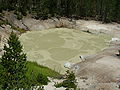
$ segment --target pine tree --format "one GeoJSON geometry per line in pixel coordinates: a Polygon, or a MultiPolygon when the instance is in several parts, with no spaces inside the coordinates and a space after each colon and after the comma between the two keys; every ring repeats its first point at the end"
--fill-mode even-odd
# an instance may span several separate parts
{"type": "Polygon", "coordinates": [[[75,75],[72,71],[71,73],[68,69],[67,74],[67,76],[65,81],[63,81],[63,87],[65,87],[69,89],[68,90],[70,89],[68,88],[73,88],[76,90],[76,86],[77,88],[76,84],[77,84],[75,77],[75,75]]]}
{"type": "Polygon", "coordinates": [[[75,90],[77,89],[77,82],[75,76],[76,75],[72,72],[68,70],[65,72],[67,72],[66,76],[66,80],[65,80],[61,83],[59,83],[54,86],[59,87],[65,87],[67,89],[65,90],[70,90],[68,89],[73,88],[75,90]]]}
{"type": "Polygon", "coordinates": [[[4,54],[2,56],[1,61],[1,65],[3,68],[3,72],[1,74],[2,82],[1,82],[3,90],[4,89],[11,90],[12,88],[12,90],[20,88],[22,88],[26,87],[25,83],[26,75],[25,75],[27,70],[26,67],[26,54],[23,53],[22,46],[17,35],[12,32],[10,35],[10,36],[6,45],[4,45],[4,54]]]}

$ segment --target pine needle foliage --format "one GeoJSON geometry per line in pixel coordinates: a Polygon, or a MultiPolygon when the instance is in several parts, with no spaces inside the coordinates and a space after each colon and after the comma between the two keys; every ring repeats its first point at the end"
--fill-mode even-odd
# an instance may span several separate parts
{"type": "Polygon", "coordinates": [[[23,53],[23,49],[22,49],[23,47],[20,42],[18,36],[12,32],[10,35],[9,40],[8,38],[7,44],[4,45],[4,55],[3,53],[1,60],[1,64],[0,62],[2,69],[3,67],[3,70],[1,74],[1,79],[2,77],[1,82],[2,80],[1,85],[2,89],[13,90],[18,90],[20,88],[24,88],[28,87],[26,85],[26,79],[27,81],[26,74],[27,70],[26,65],[26,55],[27,54],[23,53]]]}

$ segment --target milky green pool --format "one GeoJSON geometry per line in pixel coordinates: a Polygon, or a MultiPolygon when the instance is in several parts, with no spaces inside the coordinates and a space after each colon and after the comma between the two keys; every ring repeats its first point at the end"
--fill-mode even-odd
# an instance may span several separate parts
{"type": "Polygon", "coordinates": [[[77,63],[75,62],[80,62],[80,58],[79,57],[80,55],[89,54],[93,54],[100,51],[107,46],[106,43],[106,42],[110,40],[110,36],[103,34],[98,35],[86,33],[84,32],[72,29],[62,28],[55,28],[57,29],[52,29],[40,31],[33,31],[25,33],[21,35],[20,39],[24,47],[24,49],[27,54],[27,60],[30,61],[35,61],[40,64],[43,65],[47,66],[53,69],[62,73],[65,72],[64,63],[68,62],[77,63]]]}

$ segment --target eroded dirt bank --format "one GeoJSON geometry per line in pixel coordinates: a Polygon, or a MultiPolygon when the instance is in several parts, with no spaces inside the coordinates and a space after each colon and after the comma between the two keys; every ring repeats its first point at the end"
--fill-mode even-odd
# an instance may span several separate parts
{"type": "MultiPolygon", "coordinates": [[[[103,23],[99,21],[89,20],[85,21],[87,20],[79,20],[69,19],[64,17],[58,18],[60,19],[56,18],[52,18],[47,20],[38,20],[31,18],[31,16],[24,17],[22,20],[18,20],[16,15],[14,14],[12,13],[14,12],[4,12],[4,20],[6,19],[10,24],[16,27],[18,27],[22,29],[29,30],[44,30],[52,28],[62,28],[60,27],[64,28],[62,27],[66,28],[70,28],[74,29],[81,30],[97,34],[100,33],[104,33],[109,34],[116,37],[119,37],[120,31],[120,24],[115,23],[103,24],[103,23]]],[[[4,26],[4,24],[1,28],[0,26],[0,30],[5,29],[3,28],[8,29],[9,29],[9,30],[6,31],[10,31],[10,29],[10,28],[9,25],[4,26]]]]}
{"type": "Polygon", "coordinates": [[[87,88],[87,90],[98,90],[102,88],[104,88],[104,90],[116,90],[118,85],[119,85],[120,77],[120,70],[119,72],[120,66],[120,56],[117,56],[118,52],[119,48],[120,50],[120,45],[119,47],[113,46],[111,47],[106,49],[100,52],[95,55],[93,55],[86,57],[86,60],[82,62],[75,64],[72,68],[76,74],[77,78],[79,83],[78,82],[78,87],[83,88],[87,88]]]}

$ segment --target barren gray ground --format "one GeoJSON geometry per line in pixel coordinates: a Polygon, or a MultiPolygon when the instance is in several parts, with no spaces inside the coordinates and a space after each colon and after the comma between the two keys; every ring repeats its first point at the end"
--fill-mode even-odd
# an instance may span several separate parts
{"type": "Polygon", "coordinates": [[[100,52],[92,57],[88,57],[87,56],[86,61],[81,62],[75,65],[74,65],[72,69],[74,69],[79,83],[78,86],[79,87],[83,88],[87,88],[87,90],[101,90],[103,88],[104,88],[103,90],[115,90],[117,89],[117,85],[120,81],[120,56],[115,55],[118,54],[118,49],[119,51],[120,47],[113,46],[109,48],[104,50],[105,51],[100,52]],[[80,67],[76,69],[75,69],[77,65],[77,67],[80,67]]]}

